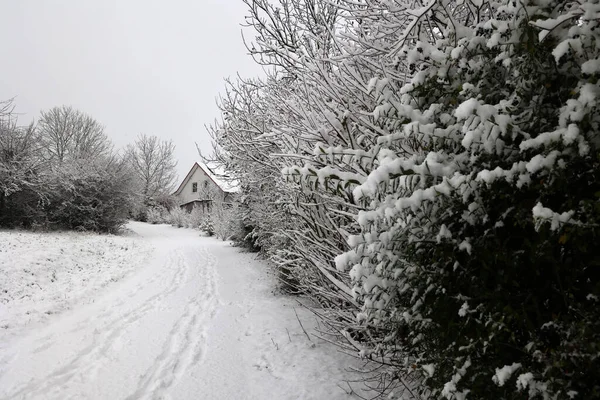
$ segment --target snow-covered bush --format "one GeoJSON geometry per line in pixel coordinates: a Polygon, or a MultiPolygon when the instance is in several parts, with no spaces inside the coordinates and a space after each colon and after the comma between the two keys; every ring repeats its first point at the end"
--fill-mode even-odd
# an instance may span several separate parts
{"type": "Polygon", "coordinates": [[[204,231],[207,235],[212,236],[215,234],[215,230],[214,225],[212,218],[210,214],[206,214],[201,220],[199,226],[200,231],[204,231]]]}
{"type": "Polygon", "coordinates": [[[0,102],[0,226],[21,226],[30,227],[43,216],[39,206],[47,200],[41,185],[44,169],[40,155],[39,137],[33,125],[23,127],[18,125],[16,117],[11,113],[13,106],[12,101],[0,102]]]}
{"type": "Polygon", "coordinates": [[[214,202],[210,213],[215,235],[222,240],[227,240],[232,238],[237,232],[240,227],[238,217],[237,206],[233,204],[225,204],[222,202],[214,202]]]}
{"type": "Polygon", "coordinates": [[[189,223],[190,215],[186,210],[179,207],[174,207],[176,208],[171,209],[166,216],[166,222],[172,225],[180,228],[183,227],[188,227],[189,223]]]}
{"type": "Polygon", "coordinates": [[[164,212],[159,220],[163,223],[168,223],[174,226],[179,227],[183,227],[195,229],[199,229],[203,221],[207,218],[208,214],[204,212],[199,208],[195,208],[190,212],[182,208],[178,207],[174,207],[168,211],[163,208],[164,212]]]}
{"type": "MultiPolygon", "coordinates": [[[[363,307],[357,318],[361,334],[371,338],[361,351],[374,357],[390,360],[406,375],[420,374],[427,384],[423,394],[451,398],[513,398],[524,393],[531,398],[598,398],[596,377],[600,371],[596,350],[600,342],[597,300],[600,291],[595,252],[589,245],[598,234],[599,146],[597,96],[600,92],[594,67],[600,54],[596,29],[600,15],[597,2],[513,2],[484,3],[477,13],[461,7],[451,12],[440,2],[414,12],[410,28],[405,31],[399,53],[405,55],[412,78],[396,89],[393,78],[380,85],[378,101],[372,115],[384,123],[375,145],[366,155],[374,161],[367,174],[353,176],[352,196],[363,209],[356,215],[361,231],[347,239],[352,249],[337,258],[339,271],[348,271],[354,283],[353,291],[363,307]],[[449,21],[426,37],[420,34],[437,15],[449,21]]],[[[315,174],[323,181],[336,178],[322,169],[315,174]]],[[[364,10],[365,23],[371,11],[364,10]]]]}
{"type": "Polygon", "coordinates": [[[198,229],[200,226],[205,217],[205,213],[201,208],[197,207],[196,206],[189,214],[189,216],[187,220],[187,227],[189,228],[198,229]]]}
{"type": "Polygon", "coordinates": [[[147,208],[146,215],[146,222],[153,224],[158,224],[165,223],[168,215],[168,211],[165,207],[159,206],[154,207],[147,208]]]}
{"type": "Polygon", "coordinates": [[[284,189],[285,182],[281,175],[282,160],[271,156],[282,151],[277,135],[268,135],[275,121],[271,117],[271,99],[266,93],[268,85],[257,80],[250,79],[245,81],[227,82],[227,91],[219,105],[225,118],[223,123],[212,127],[210,132],[217,146],[215,157],[241,184],[241,194],[238,199],[240,215],[239,220],[247,231],[242,240],[252,243],[253,247],[259,248],[271,258],[279,249],[289,247],[280,245],[287,241],[281,234],[285,228],[293,226],[290,216],[281,200],[287,199],[284,189]]]}
{"type": "Polygon", "coordinates": [[[135,195],[135,201],[132,206],[132,209],[130,213],[131,218],[137,221],[153,223],[168,223],[167,218],[169,211],[176,207],[178,207],[176,199],[171,195],[158,195],[150,199],[144,197],[144,195],[140,192],[143,190],[141,185],[139,179],[134,179],[132,185],[132,191],[135,195]]]}
{"type": "Polygon", "coordinates": [[[12,102],[0,104],[0,226],[18,226],[44,228],[52,227],[104,231],[115,231],[123,224],[135,202],[135,185],[131,178],[131,172],[123,159],[111,153],[112,144],[108,141],[101,125],[86,115],[67,107],[55,108],[43,114],[39,128],[32,124],[27,127],[17,126],[16,120],[10,113],[12,102]]]}
{"type": "Polygon", "coordinates": [[[539,0],[395,2],[372,0],[368,2],[281,0],[279,7],[266,0],[249,0],[251,23],[258,35],[252,53],[259,62],[276,68],[265,81],[231,83],[221,105],[224,121],[212,130],[222,162],[240,179],[249,207],[254,234],[269,256],[296,279],[300,288],[330,309],[322,314],[346,347],[382,365],[377,389],[383,394],[403,388],[417,398],[476,399],[541,398],[600,398],[600,357],[599,260],[594,246],[600,233],[600,145],[598,104],[600,64],[600,6],[597,0],[587,2],[539,0]]]}
{"type": "Polygon", "coordinates": [[[168,223],[177,227],[184,227],[194,229],[198,229],[205,232],[210,236],[214,235],[223,240],[229,239],[237,233],[236,229],[238,229],[236,207],[231,205],[225,205],[221,202],[214,201],[209,210],[204,212],[202,208],[196,207],[191,212],[179,207],[175,207],[168,211],[163,208],[161,213],[157,207],[153,208],[148,211],[148,222],[157,223],[168,223]]]}
{"type": "Polygon", "coordinates": [[[240,201],[236,201],[232,215],[231,225],[232,231],[230,238],[233,242],[235,246],[242,247],[250,251],[256,252],[261,250],[256,241],[256,233],[254,223],[252,219],[252,215],[247,203],[240,201]]]}
{"type": "Polygon", "coordinates": [[[48,200],[43,209],[45,216],[45,224],[51,227],[109,232],[115,232],[125,223],[134,200],[134,196],[131,191],[132,179],[128,164],[122,159],[115,156],[100,158],[93,160],[77,160],[65,162],[55,166],[50,171],[48,181],[44,182],[48,200]]]}

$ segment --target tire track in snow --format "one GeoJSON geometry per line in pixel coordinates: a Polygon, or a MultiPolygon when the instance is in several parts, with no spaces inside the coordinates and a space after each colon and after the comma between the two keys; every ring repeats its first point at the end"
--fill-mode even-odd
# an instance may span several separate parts
{"type": "Polygon", "coordinates": [[[218,303],[216,288],[216,279],[215,275],[216,259],[204,249],[194,249],[192,256],[187,258],[199,263],[205,268],[190,268],[199,275],[194,281],[202,283],[202,287],[198,288],[196,296],[191,297],[185,306],[184,312],[174,325],[165,343],[161,352],[152,365],[140,379],[137,390],[127,398],[127,400],[142,399],[163,399],[168,398],[167,390],[186,373],[189,367],[201,361],[205,350],[207,322],[215,315],[218,303]]]}
{"type": "MultiPolygon", "coordinates": [[[[110,351],[115,343],[126,331],[128,327],[162,305],[165,299],[179,289],[191,274],[193,279],[200,272],[202,288],[198,288],[199,295],[195,296],[187,303],[183,314],[173,326],[163,350],[149,371],[145,374],[140,386],[136,392],[142,394],[155,392],[166,389],[184,372],[187,367],[200,359],[203,350],[204,336],[202,324],[214,311],[215,304],[214,291],[215,286],[214,273],[215,261],[205,252],[195,252],[199,266],[193,266],[187,261],[182,248],[178,248],[170,253],[166,263],[154,277],[139,284],[127,294],[127,298],[133,297],[149,283],[159,280],[169,282],[160,292],[143,301],[141,305],[128,309],[126,299],[120,297],[118,301],[112,303],[100,314],[96,316],[96,321],[100,321],[94,335],[92,343],[81,350],[66,364],[48,374],[42,379],[31,381],[12,390],[6,399],[18,397],[24,399],[60,395],[61,389],[70,383],[92,380],[98,371],[109,362],[110,351]]],[[[51,346],[54,337],[48,336],[39,340],[35,351],[39,352],[51,346]]],[[[89,321],[83,321],[71,332],[89,328],[89,321]]]]}

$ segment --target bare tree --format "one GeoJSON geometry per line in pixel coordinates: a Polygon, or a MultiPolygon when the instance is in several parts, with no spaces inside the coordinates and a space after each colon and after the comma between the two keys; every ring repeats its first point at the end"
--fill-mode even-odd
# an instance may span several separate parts
{"type": "Polygon", "coordinates": [[[161,140],[155,136],[150,136],[143,134],[138,137],[134,143],[128,146],[127,150],[127,154],[133,169],[142,187],[142,193],[144,197],[144,204],[149,205],[158,197],[169,194],[173,189],[177,178],[176,169],[177,163],[174,158],[174,154],[175,146],[172,140],[161,140]]]}
{"type": "Polygon", "coordinates": [[[112,146],[101,124],[90,116],[69,106],[60,106],[42,112],[37,126],[44,146],[47,159],[61,163],[68,160],[85,159],[92,159],[109,154],[112,146]]]}

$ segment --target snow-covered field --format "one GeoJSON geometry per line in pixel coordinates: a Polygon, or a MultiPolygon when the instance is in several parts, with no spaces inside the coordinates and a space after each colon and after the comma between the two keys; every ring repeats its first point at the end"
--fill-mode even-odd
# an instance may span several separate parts
{"type": "Polygon", "coordinates": [[[44,322],[52,315],[66,310],[77,304],[93,301],[97,291],[123,278],[146,261],[152,248],[148,243],[132,237],[70,232],[38,233],[23,231],[0,231],[0,342],[4,341],[6,336],[17,334],[20,328],[44,322]]]}
{"type": "Polygon", "coordinates": [[[309,331],[316,323],[316,319],[293,298],[275,294],[275,280],[255,254],[243,253],[225,242],[200,236],[197,231],[136,223],[128,225],[137,235],[121,237],[72,233],[44,234],[0,231],[2,302],[0,317],[4,326],[0,339],[0,399],[144,399],[344,399],[354,397],[339,387],[349,388],[343,380],[357,378],[346,371],[349,367],[358,366],[353,358],[338,352],[336,348],[314,337],[309,340],[298,323],[298,317],[309,331]]]}

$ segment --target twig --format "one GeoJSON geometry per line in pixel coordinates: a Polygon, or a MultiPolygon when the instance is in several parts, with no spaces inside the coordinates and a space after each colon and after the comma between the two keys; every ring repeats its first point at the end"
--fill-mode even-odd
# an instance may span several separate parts
{"type": "Polygon", "coordinates": [[[350,391],[347,390],[342,386],[340,384],[336,384],[340,389],[344,391],[346,395],[352,395],[353,393],[352,389],[350,387],[350,391]]]}
{"type": "Polygon", "coordinates": [[[289,342],[291,343],[292,341],[291,342],[291,337],[288,329],[286,327],[286,331],[288,335],[289,342]]]}
{"type": "Polygon", "coordinates": [[[349,395],[350,394],[353,394],[354,392],[353,388],[351,386],[348,381],[344,382],[346,383],[350,391],[349,395]]]}
{"type": "Polygon", "coordinates": [[[300,320],[298,315],[296,311],[296,309],[295,307],[293,308],[298,321],[304,333],[309,340],[310,341],[312,342],[312,340],[307,332],[303,326],[302,322],[300,320]]]}

